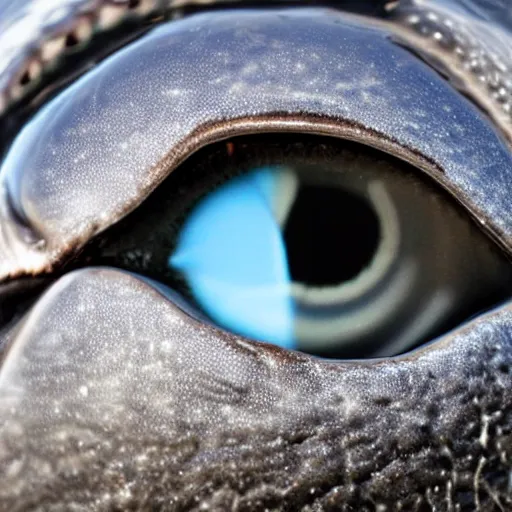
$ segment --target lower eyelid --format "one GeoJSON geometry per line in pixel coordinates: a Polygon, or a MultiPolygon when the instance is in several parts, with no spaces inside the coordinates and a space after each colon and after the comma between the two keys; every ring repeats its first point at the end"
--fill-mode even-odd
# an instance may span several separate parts
{"type": "MultiPolygon", "coordinates": [[[[0,378],[0,416],[9,420],[0,431],[4,449],[0,457],[0,465],[11,462],[22,449],[25,463],[11,464],[0,484],[2,504],[19,506],[45,500],[52,504],[74,501],[91,504],[91,499],[108,500],[106,507],[157,502],[169,493],[186,502],[193,490],[209,504],[218,485],[225,486],[236,475],[240,486],[232,490],[242,503],[260,489],[253,472],[274,478],[275,488],[262,497],[264,503],[278,499],[281,506],[303,503],[314,481],[321,486],[315,499],[321,500],[326,483],[346,492],[345,500],[362,500],[367,493],[387,503],[410,499],[423,500],[429,484],[445,486],[445,465],[458,476],[452,482],[453,493],[470,492],[467,487],[481,463],[481,450],[485,449],[485,464],[489,471],[504,471],[499,448],[506,449],[510,422],[512,378],[510,345],[501,339],[512,323],[511,303],[467,325],[433,346],[394,360],[332,364],[265,345],[253,344],[191,320],[149,285],[134,276],[110,269],[88,269],[66,275],[44,296],[22,326],[4,364],[0,378]],[[403,463],[417,476],[411,479],[396,477],[404,472],[403,463]],[[285,477],[296,482],[293,492],[286,492],[285,477]],[[222,485],[211,479],[211,471],[222,474],[222,485]],[[213,485],[212,494],[204,491],[205,479],[213,485]],[[395,454],[408,454],[406,463],[395,454]],[[40,470],[46,463],[56,470],[40,470]],[[130,483],[130,494],[120,482],[130,483]],[[304,469],[313,464],[314,474],[304,469]],[[52,488],[52,496],[43,494],[52,488]]],[[[508,484],[499,477],[493,483],[493,496],[506,501],[508,484]]],[[[491,477],[483,473],[482,483],[491,477]]]]}

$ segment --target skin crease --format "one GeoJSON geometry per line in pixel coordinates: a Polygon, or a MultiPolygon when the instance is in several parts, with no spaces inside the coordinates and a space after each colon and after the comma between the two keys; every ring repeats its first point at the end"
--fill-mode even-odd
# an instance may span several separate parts
{"type": "MultiPolygon", "coordinates": [[[[0,373],[0,474],[0,510],[447,510],[512,510],[512,304],[505,303],[411,354],[383,360],[328,362],[243,339],[192,319],[140,276],[113,269],[86,268],[62,276],[19,323],[3,333],[5,352],[0,373]]],[[[486,229],[507,252],[512,245],[510,212],[491,183],[487,197],[478,194],[485,189],[485,178],[462,188],[448,167],[435,171],[417,156],[418,167],[436,177],[477,219],[486,221],[486,229]]],[[[369,136],[366,142],[413,161],[405,146],[387,144],[382,137],[369,136]]],[[[504,187],[511,183],[512,168],[505,164],[491,177],[504,187]]],[[[489,107],[486,111],[497,127],[506,141],[502,118],[489,107]]],[[[23,106],[22,95],[9,99],[9,117],[16,119],[16,102],[23,106]]],[[[323,126],[325,135],[342,129],[340,123],[323,126]]],[[[207,131],[197,133],[195,138],[220,137],[207,131]]],[[[28,251],[29,244],[18,240],[20,251],[28,251]]],[[[76,248],[63,244],[62,254],[76,248]]],[[[250,130],[243,123],[230,129],[250,130]]],[[[271,125],[260,122],[262,132],[271,125]]],[[[349,126],[344,136],[354,136],[349,126]]],[[[11,226],[3,216],[1,226],[11,226]]],[[[199,143],[182,150],[191,152],[199,143]]]]}

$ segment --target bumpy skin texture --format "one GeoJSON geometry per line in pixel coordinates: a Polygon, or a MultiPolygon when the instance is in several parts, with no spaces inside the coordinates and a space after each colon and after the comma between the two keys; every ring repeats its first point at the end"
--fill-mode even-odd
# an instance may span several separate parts
{"type": "Polygon", "coordinates": [[[456,510],[491,510],[499,502],[504,510],[511,506],[507,466],[511,454],[512,394],[511,305],[489,314],[438,343],[405,358],[384,362],[328,363],[266,345],[253,345],[192,320],[136,277],[113,270],[90,270],[69,274],[43,297],[18,334],[16,344],[2,371],[2,416],[10,418],[1,431],[5,443],[1,460],[8,476],[0,486],[0,495],[7,510],[75,504],[99,509],[212,509],[259,510],[264,508],[322,510],[330,507],[363,510],[389,506],[389,510],[456,510]]]}
{"type": "MultiPolygon", "coordinates": [[[[361,362],[328,362],[249,341],[197,322],[177,308],[169,299],[139,277],[111,269],[85,269],[62,277],[10,331],[1,334],[8,347],[0,371],[0,510],[393,510],[499,511],[512,509],[511,468],[512,446],[512,303],[505,304],[416,352],[392,359],[361,362]]],[[[485,219],[504,247],[512,247],[510,234],[499,226],[512,225],[502,189],[512,181],[512,170],[504,155],[495,192],[483,200],[477,184],[457,189],[460,202],[499,210],[485,219]]],[[[503,154],[507,147],[497,134],[493,140],[503,154]]],[[[468,112],[475,116],[476,109],[468,103],[468,112]]],[[[20,240],[27,251],[30,243],[20,240]]]]}

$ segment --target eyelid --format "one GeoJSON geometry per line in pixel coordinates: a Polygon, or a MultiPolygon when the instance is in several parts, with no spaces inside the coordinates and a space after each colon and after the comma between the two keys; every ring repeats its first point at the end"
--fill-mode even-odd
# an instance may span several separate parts
{"type": "MultiPolygon", "coordinates": [[[[348,22],[343,15],[322,8],[275,11],[247,11],[204,14],[160,26],[145,37],[114,54],[44,107],[20,134],[4,160],[1,178],[13,208],[44,241],[43,248],[21,242],[17,254],[7,253],[5,241],[0,245],[1,257],[0,278],[49,269],[66,253],[79,248],[92,236],[133,210],[193,149],[232,134],[263,131],[297,131],[327,134],[361,141],[404,158],[431,175],[456,196],[506,248],[512,249],[512,227],[508,191],[512,186],[512,157],[507,147],[481,113],[433,71],[389,39],[387,32],[348,22]]],[[[17,229],[4,200],[3,234],[17,229]]]]}
{"type": "MultiPolygon", "coordinates": [[[[454,85],[488,113],[510,142],[512,138],[512,91],[510,84],[511,55],[508,51],[512,38],[508,24],[510,17],[506,5],[445,5],[433,0],[417,3],[382,0],[343,5],[344,12],[356,18],[364,16],[364,22],[387,27],[394,39],[425,59],[431,66],[448,76],[454,85]]],[[[140,28],[167,19],[177,19],[202,9],[217,8],[217,2],[200,0],[101,0],[65,0],[48,2],[44,0],[21,0],[0,8],[0,19],[3,28],[0,32],[0,115],[28,95],[41,89],[51,90],[44,78],[46,74],[62,64],[67,54],[72,53],[74,64],[88,53],[88,42],[109,33],[109,40],[120,39],[113,49],[118,47],[127,34],[140,35],[140,28]]],[[[244,0],[226,0],[226,7],[243,8],[244,0]]],[[[90,57],[85,56],[82,67],[90,67],[90,57]]],[[[262,0],[261,6],[277,4],[272,0],[262,0]]],[[[109,53],[101,52],[92,61],[96,62],[109,53]]],[[[287,6],[295,2],[283,0],[278,5],[287,6]]],[[[304,7],[308,3],[302,2],[297,7],[304,7]]]]}
{"type": "Polygon", "coordinates": [[[179,503],[190,503],[201,491],[206,500],[227,481],[244,482],[244,488],[234,487],[234,493],[247,500],[269,475],[287,479],[274,490],[279,504],[294,498],[303,503],[310,497],[311,482],[335,482],[342,488],[358,486],[362,478],[370,496],[396,503],[405,496],[422,494],[432,480],[443,483],[447,472],[439,462],[444,457],[462,482],[456,481],[454,503],[467,503],[474,490],[466,485],[475,477],[483,447],[492,472],[481,477],[499,499],[507,500],[507,452],[510,442],[511,344],[503,339],[511,320],[511,302],[493,311],[409,356],[380,361],[330,363],[262,344],[253,344],[190,319],[145,282],[118,270],[89,268],[63,276],[42,298],[25,319],[4,362],[0,376],[0,417],[8,418],[0,432],[3,447],[0,462],[7,470],[0,482],[0,493],[7,508],[30,506],[46,498],[57,504],[70,502],[73,497],[94,508],[106,494],[107,506],[125,493],[119,482],[133,482],[133,500],[142,507],[162,502],[162,496],[176,496],[179,503]],[[43,471],[50,464],[58,470],[43,471]]]}

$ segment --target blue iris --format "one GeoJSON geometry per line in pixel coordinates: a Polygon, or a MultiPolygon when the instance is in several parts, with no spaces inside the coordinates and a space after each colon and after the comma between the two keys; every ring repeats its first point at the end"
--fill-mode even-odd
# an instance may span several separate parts
{"type": "Polygon", "coordinates": [[[285,246],[280,227],[275,217],[275,208],[278,203],[278,169],[262,168],[228,182],[207,196],[193,211],[182,228],[175,252],[169,259],[169,264],[183,273],[197,302],[212,319],[220,325],[245,336],[274,343],[286,348],[295,348],[294,335],[294,307],[290,292],[290,279],[285,246]]]}

